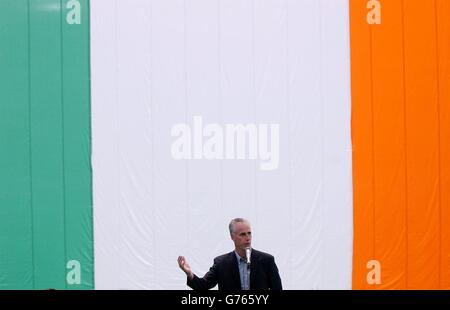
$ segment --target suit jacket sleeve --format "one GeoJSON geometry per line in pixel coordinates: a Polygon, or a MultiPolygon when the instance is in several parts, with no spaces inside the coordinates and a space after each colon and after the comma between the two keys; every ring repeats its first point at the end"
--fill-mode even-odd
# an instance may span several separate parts
{"type": "Polygon", "coordinates": [[[215,258],[213,266],[210,269],[204,276],[203,278],[199,278],[194,273],[194,278],[191,280],[187,279],[187,285],[193,289],[196,290],[207,290],[212,288],[217,285],[218,281],[218,264],[215,258]]]}
{"type": "Polygon", "coordinates": [[[274,259],[274,257],[271,257],[269,266],[270,270],[269,275],[270,273],[270,289],[273,290],[282,290],[282,284],[278,269],[274,259]]]}

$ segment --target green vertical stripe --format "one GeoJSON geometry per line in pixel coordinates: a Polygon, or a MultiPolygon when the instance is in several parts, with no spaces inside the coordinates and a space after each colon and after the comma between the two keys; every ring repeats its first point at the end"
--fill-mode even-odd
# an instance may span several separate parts
{"type": "Polygon", "coordinates": [[[1,0],[0,5],[0,289],[12,289],[16,288],[33,289],[32,224],[30,175],[29,134],[29,99],[28,76],[29,67],[28,58],[28,21],[27,0],[1,0]]]}
{"type": "Polygon", "coordinates": [[[71,10],[66,8],[67,2],[74,3],[78,1],[61,0],[0,0],[0,205],[0,288],[71,289],[93,289],[92,177],[90,158],[91,153],[90,136],[89,43],[89,9],[87,0],[80,1],[82,24],[68,25],[66,17],[71,10]],[[76,261],[81,266],[81,284],[66,282],[67,278],[74,280],[78,264],[68,266],[68,261],[76,261]]]}
{"type": "Polygon", "coordinates": [[[64,7],[62,17],[63,51],[63,77],[64,139],[66,199],[66,225],[67,259],[80,261],[81,266],[81,285],[69,285],[68,289],[89,289],[93,287],[92,199],[91,164],[90,160],[91,148],[90,115],[89,46],[89,13],[88,0],[81,0],[81,24],[68,24],[66,20],[67,14],[71,13],[71,8],[64,7]]]}
{"type": "Polygon", "coordinates": [[[30,5],[30,18],[31,102],[31,136],[32,174],[34,225],[35,280],[37,289],[55,288],[60,289],[65,289],[65,250],[64,215],[63,142],[62,104],[61,49],[60,20],[59,0],[31,0],[30,5]]]}

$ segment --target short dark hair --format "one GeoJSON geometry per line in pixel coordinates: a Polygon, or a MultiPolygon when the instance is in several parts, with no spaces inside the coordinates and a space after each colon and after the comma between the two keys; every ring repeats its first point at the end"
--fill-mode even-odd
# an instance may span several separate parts
{"type": "Polygon", "coordinates": [[[234,218],[229,224],[229,230],[231,235],[234,231],[234,227],[236,223],[246,223],[250,224],[251,223],[247,220],[243,218],[234,218]]]}

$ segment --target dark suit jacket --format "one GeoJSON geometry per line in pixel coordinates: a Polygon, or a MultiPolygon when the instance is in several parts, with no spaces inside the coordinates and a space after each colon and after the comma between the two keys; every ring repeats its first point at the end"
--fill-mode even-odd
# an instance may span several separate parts
{"type": "MultiPolygon", "coordinates": [[[[234,250],[233,252],[216,257],[213,265],[203,278],[200,278],[195,275],[191,282],[188,278],[187,285],[195,290],[205,290],[213,288],[218,284],[219,290],[241,290],[240,277],[238,263],[234,250]]],[[[277,266],[272,255],[252,249],[251,260],[250,283],[250,289],[255,290],[282,290],[282,285],[277,266]]]]}

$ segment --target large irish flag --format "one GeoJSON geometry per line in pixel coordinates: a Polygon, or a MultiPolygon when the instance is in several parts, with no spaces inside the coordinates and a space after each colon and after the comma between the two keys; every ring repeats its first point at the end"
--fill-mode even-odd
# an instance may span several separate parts
{"type": "Polygon", "coordinates": [[[285,289],[450,289],[450,0],[4,0],[0,0],[0,289],[186,289],[185,276],[176,263],[178,255],[184,255],[197,275],[203,275],[211,265],[214,257],[234,249],[228,230],[228,222],[235,217],[246,217],[252,224],[254,248],[274,254],[285,289]]]}

